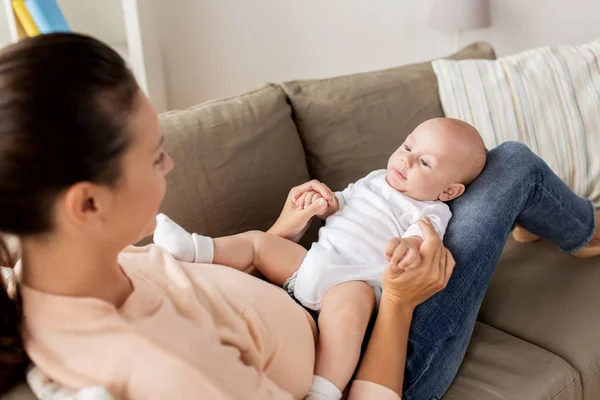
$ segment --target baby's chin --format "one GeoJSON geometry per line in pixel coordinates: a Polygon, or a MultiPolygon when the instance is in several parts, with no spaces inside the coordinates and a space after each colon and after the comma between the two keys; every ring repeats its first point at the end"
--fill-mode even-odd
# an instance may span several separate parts
{"type": "Polygon", "coordinates": [[[388,169],[386,174],[386,178],[385,178],[388,185],[395,190],[401,193],[404,193],[404,188],[401,187],[396,180],[395,173],[392,169],[388,169]]]}

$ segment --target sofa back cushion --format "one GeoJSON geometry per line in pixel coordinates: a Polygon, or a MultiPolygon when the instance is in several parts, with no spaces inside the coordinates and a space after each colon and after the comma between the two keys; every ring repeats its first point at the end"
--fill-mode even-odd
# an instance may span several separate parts
{"type": "MultiPolygon", "coordinates": [[[[444,115],[439,98],[436,77],[429,62],[384,70],[319,80],[304,80],[287,82],[282,85],[292,104],[295,121],[305,147],[309,172],[311,176],[322,181],[335,190],[339,190],[375,169],[384,168],[389,157],[417,125],[426,120],[444,115]]],[[[493,47],[485,43],[476,43],[449,57],[456,59],[476,58],[495,59],[493,47]]]]}
{"type": "Polygon", "coordinates": [[[294,186],[309,180],[303,149],[291,115],[292,111],[281,88],[274,85],[266,85],[256,90],[228,99],[209,102],[184,110],[168,112],[160,116],[161,129],[165,138],[165,151],[175,160],[175,169],[167,176],[168,190],[161,210],[188,230],[215,237],[253,229],[265,230],[274,222],[282,208],[288,192],[294,186]]]}

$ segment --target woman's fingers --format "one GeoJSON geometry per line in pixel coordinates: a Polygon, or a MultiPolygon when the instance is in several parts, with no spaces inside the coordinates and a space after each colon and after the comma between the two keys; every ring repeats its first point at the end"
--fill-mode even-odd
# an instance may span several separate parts
{"type": "Polygon", "coordinates": [[[304,203],[302,204],[302,208],[306,208],[310,206],[312,203],[315,196],[316,192],[308,192],[305,197],[304,199],[304,203]]]}
{"type": "Polygon", "coordinates": [[[334,200],[334,195],[332,191],[325,185],[317,180],[312,180],[301,185],[294,187],[290,192],[290,196],[294,202],[305,192],[314,191],[319,193],[324,199],[333,204],[334,200]]]}
{"type": "Polygon", "coordinates": [[[386,249],[386,258],[391,254],[390,261],[382,279],[383,291],[392,301],[401,304],[416,306],[446,287],[455,266],[454,258],[445,247],[430,221],[425,219],[419,223],[423,233],[424,241],[418,250],[420,262],[413,264],[404,262],[408,260],[417,260],[408,247],[405,258],[400,263],[400,267],[409,264],[407,269],[394,268],[395,257],[402,247],[401,242],[390,241],[386,249]],[[409,268],[417,264],[419,268],[409,268]]]}
{"type": "Polygon", "coordinates": [[[312,202],[309,206],[302,210],[301,211],[302,213],[306,213],[308,216],[312,217],[319,214],[324,212],[326,210],[327,202],[322,198],[312,202]]]}
{"type": "MultiPolygon", "coordinates": [[[[300,195],[294,202],[295,206],[302,210],[307,209],[313,204],[319,202],[319,200],[324,198],[318,193],[313,191],[308,191],[310,192],[305,192],[300,195]]],[[[319,212],[324,207],[318,204],[318,209],[315,211],[319,212]]]]}
{"type": "Polygon", "coordinates": [[[433,253],[434,249],[441,246],[441,239],[428,218],[424,217],[418,224],[422,232],[424,241],[421,246],[422,252],[428,252],[433,253]]]}
{"type": "Polygon", "coordinates": [[[291,189],[289,194],[293,201],[296,202],[301,195],[307,192],[311,191],[311,187],[312,181],[310,181],[302,184],[291,189]]]}
{"type": "Polygon", "coordinates": [[[306,193],[302,193],[298,198],[294,200],[294,203],[298,208],[303,209],[304,207],[305,198],[306,198],[309,192],[304,192],[306,193]]]}
{"type": "Polygon", "coordinates": [[[334,195],[332,191],[327,186],[320,182],[316,180],[312,180],[311,183],[312,190],[316,191],[317,192],[327,201],[332,204],[333,204],[334,199],[334,195]]]}

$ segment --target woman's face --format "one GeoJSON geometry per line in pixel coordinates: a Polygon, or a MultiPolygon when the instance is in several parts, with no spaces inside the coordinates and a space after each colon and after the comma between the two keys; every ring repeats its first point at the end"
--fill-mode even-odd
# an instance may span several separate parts
{"type": "Polygon", "coordinates": [[[166,176],[172,169],[174,164],[171,158],[162,149],[162,138],[157,113],[145,95],[140,91],[131,115],[129,125],[129,133],[132,137],[130,146],[122,158],[121,163],[121,176],[115,188],[111,190],[110,211],[106,218],[106,227],[113,239],[107,238],[109,240],[118,240],[120,244],[124,245],[132,244],[153,233],[155,226],[155,218],[166,191],[166,176]]]}

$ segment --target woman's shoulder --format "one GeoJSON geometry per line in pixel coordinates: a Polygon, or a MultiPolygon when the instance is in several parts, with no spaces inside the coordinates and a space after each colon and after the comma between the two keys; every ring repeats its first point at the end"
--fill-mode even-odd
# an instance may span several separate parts
{"type": "Polygon", "coordinates": [[[158,274],[164,277],[165,269],[180,269],[180,264],[171,254],[154,244],[143,246],[129,246],[123,249],[119,254],[118,261],[121,266],[129,274],[132,270],[146,276],[154,274],[158,274]]]}

